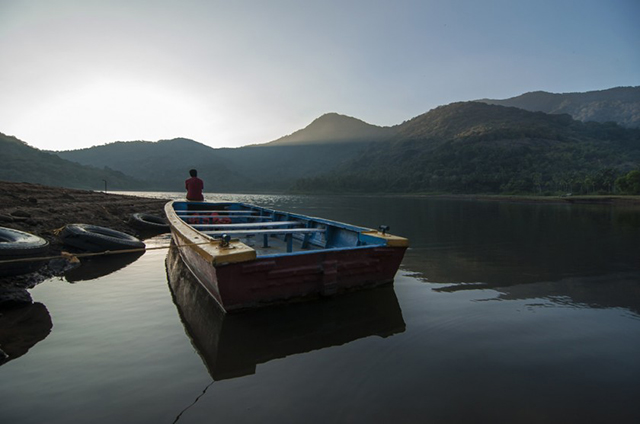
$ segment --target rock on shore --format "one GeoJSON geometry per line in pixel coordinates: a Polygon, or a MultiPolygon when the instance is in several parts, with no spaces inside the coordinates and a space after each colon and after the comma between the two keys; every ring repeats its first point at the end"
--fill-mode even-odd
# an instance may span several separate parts
{"type": "MultiPolygon", "coordinates": [[[[0,181],[0,226],[20,230],[45,238],[50,243],[49,256],[57,255],[64,249],[56,234],[58,230],[67,224],[82,223],[107,227],[140,237],[139,231],[129,225],[129,219],[133,213],[147,213],[164,217],[163,207],[167,200],[146,198],[56,187],[27,183],[19,183],[0,181]]],[[[31,287],[38,282],[38,276],[25,276],[7,277],[0,279],[0,303],[2,303],[2,290],[15,292],[15,288],[31,287]]],[[[40,277],[47,277],[55,274],[55,270],[44,270],[40,277]]]]}

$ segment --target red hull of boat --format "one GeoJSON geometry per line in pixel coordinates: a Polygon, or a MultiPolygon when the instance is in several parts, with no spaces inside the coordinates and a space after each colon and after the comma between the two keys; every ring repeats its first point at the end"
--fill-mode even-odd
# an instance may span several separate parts
{"type": "Polygon", "coordinates": [[[258,259],[249,263],[237,263],[216,267],[217,288],[222,306],[228,311],[254,307],[272,303],[283,302],[310,297],[329,296],[356,288],[378,286],[392,282],[405,252],[406,247],[384,247],[380,246],[363,249],[328,251],[304,255],[287,256],[258,259]]]}

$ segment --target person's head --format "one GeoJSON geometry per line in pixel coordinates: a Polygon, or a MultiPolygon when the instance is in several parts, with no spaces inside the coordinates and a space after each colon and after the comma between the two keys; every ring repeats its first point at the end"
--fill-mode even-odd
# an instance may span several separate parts
{"type": "Polygon", "coordinates": [[[193,177],[197,177],[197,170],[195,169],[191,169],[189,172],[190,176],[193,177]]]}

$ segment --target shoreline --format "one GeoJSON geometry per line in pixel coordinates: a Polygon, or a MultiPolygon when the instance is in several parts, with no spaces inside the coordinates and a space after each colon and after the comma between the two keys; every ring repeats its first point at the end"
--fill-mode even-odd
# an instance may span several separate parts
{"type": "Polygon", "coordinates": [[[640,206],[640,195],[589,195],[551,196],[527,195],[485,194],[463,194],[441,193],[331,193],[327,192],[319,193],[283,193],[283,195],[316,196],[388,197],[419,198],[448,199],[457,200],[480,201],[489,201],[513,203],[580,204],[606,205],[617,206],[640,206]]]}
{"type": "Polygon", "coordinates": [[[564,196],[543,196],[511,195],[464,194],[445,194],[435,195],[423,195],[419,196],[458,199],[477,201],[493,201],[515,203],[532,203],[561,204],[600,205],[623,206],[640,206],[640,196],[604,195],[586,195],[564,196]]]}
{"type": "MultiPolygon", "coordinates": [[[[65,249],[56,232],[67,224],[81,223],[106,227],[142,238],[143,234],[129,224],[129,219],[133,213],[147,213],[164,217],[164,206],[168,200],[56,187],[30,183],[20,183],[0,181],[0,226],[26,232],[46,239],[49,243],[48,256],[58,256],[65,249]]],[[[44,280],[61,274],[70,264],[64,260],[53,260],[34,273],[14,276],[0,277],[0,304],[19,304],[30,303],[30,297],[25,288],[31,288],[44,280]]]]}
{"type": "Polygon", "coordinates": [[[82,223],[108,227],[140,237],[140,232],[128,224],[128,220],[133,213],[147,213],[164,216],[163,208],[168,200],[107,193],[94,191],[54,187],[29,183],[17,183],[0,181],[0,226],[28,232],[47,239],[55,249],[61,247],[53,231],[72,223],[82,223]]]}
{"type": "MultiPolygon", "coordinates": [[[[215,193],[221,195],[270,195],[293,196],[317,196],[386,197],[408,197],[454,199],[474,201],[491,201],[515,203],[581,204],[607,205],[618,206],[640,206],[640,195],[617,195],[613,194],[599,195],[552,195],[548,196],[534,195],[482,194],[425,193],[342,193],[320,192],[316,193],[306,192],[259,192],[255,191],[246,193],[242,192],[227,192],[221,191],[215,193]]],[[[164,191],[151,190],[144,193],[168,193],[164,191]]],[[[124,195],[127,190],[117,191],[118,194],[124,195]]],[[[140,191],[129,191],[133,193],[140,193],[140,191]]],[[[136,197],[134,194],[128,195],[136,197]]]]}

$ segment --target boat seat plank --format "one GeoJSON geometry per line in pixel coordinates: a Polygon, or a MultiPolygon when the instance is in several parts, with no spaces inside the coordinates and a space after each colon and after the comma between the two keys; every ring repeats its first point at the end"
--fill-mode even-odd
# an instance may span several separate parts
{"type": "Polygon", "coordinates": [[[273,217],[269,216],[247,215],[233,214],[235,215],[180,215],[179,217],[184,220],[191,218],[227,218],[234,219],[238,218],[253,219],[268,219],[273,220],[273,217]]]}
{"type": "Polygon", "coordinates": [[[271,222],[262,222],[242,223],[220,224],[192,224],[193,227],[197,229],[231,229],[229,230],[238,229],[252,229],[269,228],[276,227],[297,226],[305,224],[299,221],[273,221],[271,222]]]}
{"type": "Polygon", "coordinates": [[[303,248],[308,247],[310,235],[314,233],[322,233],[326,231],[326,229],[318,228],[271,228],[269,229],[257,229],[253,230],[249,229],[239,230],[230,230],[226,231],[222,230],[216,231],[204,231],[203,233],[213,237],[227,235],[231,236],[252,235],[263,235],[263,248],[269,248],[269,236],[278,235],[284,235],[288,253],[293,252],[293,234],[304,234],[303,248]]]}
{"type": "MultiPolygon", "coordinates": [[[[326,229],[318,228],[274,228],[270,229],[258,229],[232,230],[226,231],[222,230],[210,231],[203,231],[203,233],[212,236],[221,236],[225,234],[230,235],[252,235],[250,234],[263,235],[265,234],[270,235],[303,234],[320,233],[326,232],[326,229]]],[[[195,227],[200,227],[196,225],[195,227]]]]}
{"type": "Polygon", "coordinates": [[[204,234],[212,236],[220,236],[227,235],[231,236],[250,235],[263,235],[263,248],[269,248],[269,235],[284,235],[288,253],[293,252],[293,234],[303,234],[304,238],[302,246],[304,248],[308,247],[310,235],[314,233],[322,233],[326,231],[326,229],[318,228],[289,228],[285,229],[281,228],[273,228],[269,229],[247,230],[214,231],[204,231],[204,234]]]}
{"type": "Polygon", "coordinates": [[[242,210],[179,210],[175,212],[179,215],[187,214],[202,213],[214,213],[235,214],[243,214],[258,215],[260,211],[242,210]]]}

